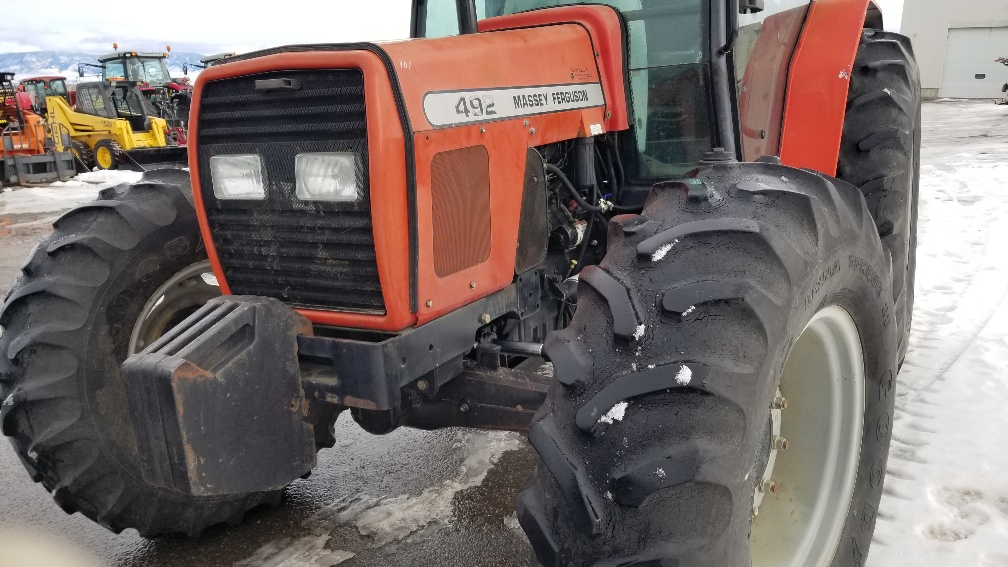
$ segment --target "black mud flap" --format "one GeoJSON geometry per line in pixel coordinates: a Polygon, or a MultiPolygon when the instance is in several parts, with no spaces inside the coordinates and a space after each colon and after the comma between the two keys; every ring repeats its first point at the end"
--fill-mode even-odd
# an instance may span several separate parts
{"type": "Polygon", "coordinates": [[[142,172],[167,168],[183,168],[188,167],[187,146],[166,146],[151,148],[135,148],[131,150],[120,151],[118,169],[138,171],[142,172]]]}
{"type": "Polygon", "coordinates": [[[216,496],[278,490],[311,470],[315,464],[314,428],[306,421],[307,405],[300,381],[297,352],[297,336],[312,334],[310,322],[278,300],[262,297],[228,296],[214,299],[139,354],[129,357],[122,367],[145,483],[196,496],[216,496]]]}

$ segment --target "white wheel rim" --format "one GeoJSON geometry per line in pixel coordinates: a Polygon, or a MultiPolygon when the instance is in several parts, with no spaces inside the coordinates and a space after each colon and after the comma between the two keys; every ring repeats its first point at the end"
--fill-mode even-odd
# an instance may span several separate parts
{"type": "Polygon", "coordinates": [[[820,567],[830,565],[838,547],[850,507],[860,457],[865,401],[863,350],[856,325],[846,310],[831,305],[818,312],[805,328],[792,350],[781,376],[780,392],[789,402],[780,419],[780,435],[788,441],[788,449],[776,451],[768,475],[773,477],[777,492],[763,497],[752,525],[751,549],[753,567],[820,567]]]}
{"type": "Polygon", "coordinates": [[[209,299],[221,294],[209,261],[206,260],[189,265],[178,272],[162,284],[147,301],[136,321],[130,339],[127,356],[131,356],[142,350],[169,329],[167,322],[173,320],[176,314],[186,310],[194,311],[209,299]]]}

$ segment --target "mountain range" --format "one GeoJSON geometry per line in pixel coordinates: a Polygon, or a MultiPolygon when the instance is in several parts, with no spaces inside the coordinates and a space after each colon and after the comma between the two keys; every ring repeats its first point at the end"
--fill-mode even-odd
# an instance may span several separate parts
{"type": "MultiPolygon", "coordinates": [[[[0,53],[0,72],[15,72],[15,80],[42,75],[65,75],[69,82],[76,82],[78,78],[78,63],[97,63],[97,56],[106,54],[99,54],[69,51],[35,51],[16,53],[0,53]]],[[[197,53],[172,51],[167,61],[171,76],[182,76],[183,65],[189,65],[189,77],[194,77],[200,69],[194,66],[205,55],[197,53]]],[[[99,69],[85,67],[86,78],[91,79],[100,74],[99,69]]]]}

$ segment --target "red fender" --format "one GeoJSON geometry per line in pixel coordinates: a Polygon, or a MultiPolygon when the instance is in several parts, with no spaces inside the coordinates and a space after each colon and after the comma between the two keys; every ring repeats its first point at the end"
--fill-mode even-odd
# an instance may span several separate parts
{"type": "Polygon", "coordinates": [[[783,163],[792,167],[807,168],[831,175],[836,173],[851,74],[870,0],[814,0],[790,66],[779,156],[783,163]]]}

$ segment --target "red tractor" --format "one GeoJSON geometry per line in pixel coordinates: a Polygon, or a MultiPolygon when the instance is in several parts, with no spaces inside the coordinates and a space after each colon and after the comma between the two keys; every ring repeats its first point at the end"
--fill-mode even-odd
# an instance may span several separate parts
{"type": "Polygon", "coordinates": [[[334,446],[333,421],[346,409],[367,432],[455,426],[526,431],[540,465],[517,502],[517,517],[543,565],[860,566],[868,554],[885,477],[897,375],[905,353],[912,312],[920,120],[919,70],[906,37],[881,31],[881,15],[869,0],[788,0],[765,10],[761,0],[631,0],[589,5],[542,0],[416,0],[412,39],[398,42],[288,46],[233,57],[200,73],[194,92],[188,172],[155,172],[135,185],[106,190],[99,200],[65,216],[29,259],[1,314],[2,425],[28,470],[66,511],[77,511],[114,531],[135,527],[143,536],[200,531],[269,501],[315,466],[317,450],[334,446]]]}
{"type": "Polygon", "coordinates": [[[78,70],[81,77],[85,75],[84,67],[101,68],[103,81],[122,80],[139,83],[141,92],[155,105],[159,112],[159,116],[168,120],[170,128],[181,130],[183,136],[189,117],[189,111],[193,86],[187,77],[173,78],[166,64],[170,51],[170,46],[166,46],[166,51],[149,53],[128,51],[118,52],[118,44],[112,44],[116,51],[98,57],[98,64],[81,63],[78,70]]]}
{"type": "Polygon", "coordinates": [[[66,81],[66,77],[60,76],[40,76],[25,79],[20,81],[18,88],[18,92],[26,92],[30,95],[34,108],[37,108],[41,114],[45,114],[45,103],[46,97],[53,96],[58,96],[62,98],[72,107],[76,104],[76,90],[68,87],[66,81]]]}

